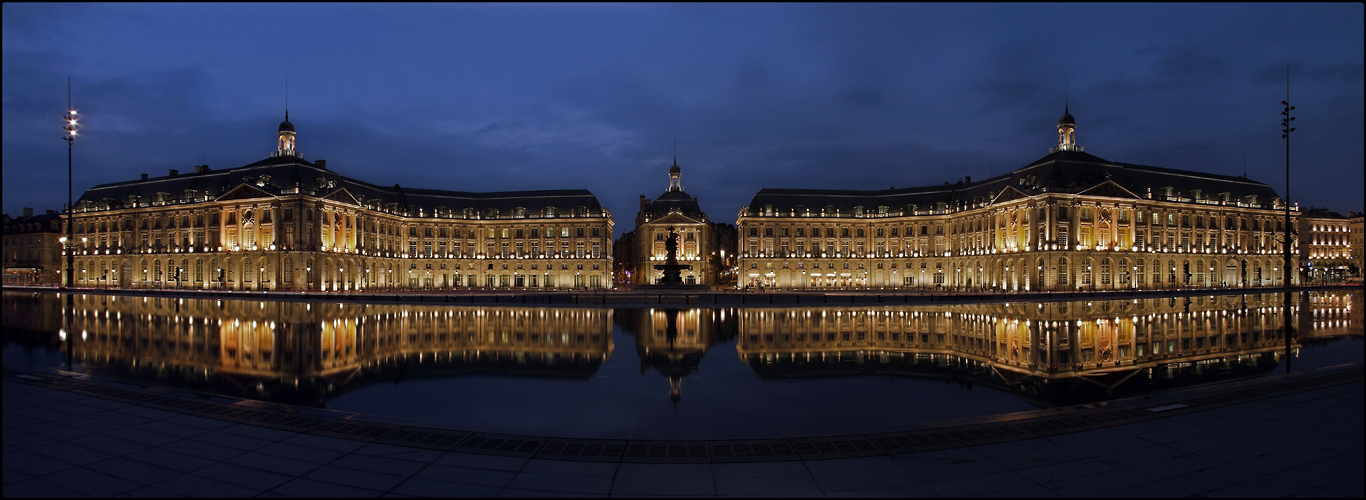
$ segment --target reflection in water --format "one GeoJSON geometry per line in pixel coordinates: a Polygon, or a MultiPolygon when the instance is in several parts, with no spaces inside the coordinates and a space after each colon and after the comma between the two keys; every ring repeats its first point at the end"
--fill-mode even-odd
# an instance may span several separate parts
{"type": "Polygon", "coordinates": [[[733,310],[723,309],[650,309],[646,310],[621,310],[616,313],[625,330],[634,336],[641,374],[651,367],[666,377],[669,383],[669,398],[676,403],[681,399],[681,386],[683,378],[697,370],[702,358],[713,344],[730,340],[735,332],[735,314],[733,310]]]}
{"type": "MultiPolygon", "coordinates": [[[[176,382],[261,399],[321,404],[329,393],[376,380],[398,380],[411,375],[431,376],[470,373],[489,373],[588,378],[612,355],[611,310],[531,308],[416,307],[392,305],[281,302],[76,295],[75,300],[75,357],[87,371],[176,382]]],[[[4,322],[7,340],[16,335],[57,344],[50,321],[32,318],[59,317],[59,302],[54,294],[6,294],[4,298],[6,313],[4,322]]]]}
{"type": "MultiPolygon", "coordinates": [[[[613,322],[634,338],[641,373],[653,369],[668,378],[670,400],[680,401],[683,383],[713,346],[735,340],[736,353],[761,379],[868,374],[946,378],[970,386],[974,382],[1011,391],[1043,404],[1066,404],[1272,371],[1287,353],[1278,294],[1070,302],[878,307],[605,310],[601,309],[425,306],[285,302],[76,295],[71,339],[80,369],[123,377],[129,376],[253,398],[322,405],[329,396],[367,383],[474,373],[591,379],[613,354],[613,322]]],[[[1297,298],[1297,335],[1288,343],[1293,357],[1302,344],[1323,343],[1344,336],[1362,336],[1362,293],[1305,291],[1297,298]]],[[[64,348],[58,334],[61,304],[54,294],[4,293],[4,323],[6,346],[64,348]]]]}

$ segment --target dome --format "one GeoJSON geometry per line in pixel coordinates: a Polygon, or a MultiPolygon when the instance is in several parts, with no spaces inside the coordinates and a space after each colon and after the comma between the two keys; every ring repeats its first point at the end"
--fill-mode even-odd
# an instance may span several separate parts
{"type": "Polygon", "coordinates": [[[679,166],[676,163],[670,168],[669,173],[672,174],[680,174],[681,170],[679,166]]]}
{"type": "Polygon", "coordinates": [[[288,118],[288,114],[286,113],[285,119],[279,126],[279,132],[295,132],[294,125],[290,122],[288,118]]]}
{"type": "Polygon", "coordinates": [[[1059,121],[1059,125],[1068,124],[1075,125],[1075,120],[1073,116],[1067,110],[1066,105],[1064,114],[1060,117],[1059,121]]]}

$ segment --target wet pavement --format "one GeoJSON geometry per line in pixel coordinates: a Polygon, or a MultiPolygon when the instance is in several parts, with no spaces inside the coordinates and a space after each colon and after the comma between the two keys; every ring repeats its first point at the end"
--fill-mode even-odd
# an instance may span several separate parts
{"type": "Polygon", "coordinates": [[[3,493],[5,497],[212,497],[471,496],[475,497],[616,496],[938,497],[1009,496],[1050,497],[1361,497],[1363,493],[1363,370],[1357,365],[1217,384],[1108,403],[939,422],[908,422],[903,431],[871,435],[758,440],[656,442],[558,439],[553,436],[504,436],[417,427],[381,417],[337,420],[324,411],[113,383],[72,373],[5,371],[3,379],[3,493]]]}

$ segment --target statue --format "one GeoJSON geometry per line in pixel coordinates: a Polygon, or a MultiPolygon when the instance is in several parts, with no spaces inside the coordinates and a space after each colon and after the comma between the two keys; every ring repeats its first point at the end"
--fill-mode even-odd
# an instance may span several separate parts
{"type": "Polygon", "coordinates": [[[680,265],[677,260],[678,238],[678,231],[671,225],[668,229],[668,236],[665,242],[666,256],[665,264],[653,265],[655,269],[663,271],[663,277],[657,281],[657,285],[682,285],[681,270],[687,269],[691,269],[692,265],[680,265]]]}

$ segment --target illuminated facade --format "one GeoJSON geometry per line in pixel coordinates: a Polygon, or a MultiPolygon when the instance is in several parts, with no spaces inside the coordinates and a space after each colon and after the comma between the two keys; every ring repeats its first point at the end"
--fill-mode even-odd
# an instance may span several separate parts
{"type": "Polygon", "coordinates": [[[1311,209],[1302,213],[1298,220],[1300,270],[1302,279],[1309,283],[1340,282],[1346,280],[1353,272],[1352,268],[1353,260],[1349,218],[1326,209],[1311,209]]]}
{"type": "Polygon", "coordinates": [[[1349,231],[1349,253],[1351,260],[1350,267],[1354,268],[1354,278],[1361,278],[1366,272],[1366,214],[1359,212],[1349,213],[1348,233],[1349,231]]]}
{"type": "Polygon", "coordinates": [[[61,241],[65,228],[65,221],[55,210],[35,216],[30,208],[24,208],[23,217],[11,218],[7,215],[3,215],[3,284],[8,285],[58,285],[63,265],[61,257],[61,241]]]}
{"type": "Polygon", "coordinates": [[[683,189],[681,183],[681,169],[675,161],[669,171],[669,188],[654,201],[640,195],[640,207],[635,220],[635,229],[624,235],[618,243],[623,260],[620,264],[627,272],[621,274],[633,284],[655,284],[664,274],[652,267],[657,264],[663,264],[667,257],[665,245],[671,228],[678,233],[677,259],[679,264],[691,265],[691,269],[681,270],[681,278],[687,285],[715,285],[723,279],[723,271],[735,257],[734,247],[725,247],[724,243],[734,241],[726,232],[735,230],[731,225],[712,223],[700,208],[696,197],[689,196],[683,189]]]}
{"type": "Polygon", "coordinates": [[[955,184],[875,191],[800,189],[761,189],[739,213],[739,287],[765,286],[794,289],[907,288],[1041,291],[1280,286],[1282,282],[1284,203],[1268,185],[1244,178],[1114,162],[1088,154],[1076,141],[1075,119],[1066,112],[1057,124],[1059,143],[1048,155],[1013,172],[977,182],[968,177],[955,184]]]}
{"type": "Polygon", "coordinates": [[[296,148],[294,125],[287,118],[279,127],[277,150],[266,159],[235,169],[212,172],[206,164],[185,175],[171,169],[168,176],[95,186],[85,192],[75,206],[75,240],[85,242],[76,252],[76,285],[96,286],[95,277],[107,276],[110,285],[130,287],[252,290],[301,289],[332,291],[388,289],[554,289],[611,288],[612,228],[611,215],[587,189],[478,193],[380,186],[342,176],[327,168],[326,160],[306,161],[296,148]]]}

